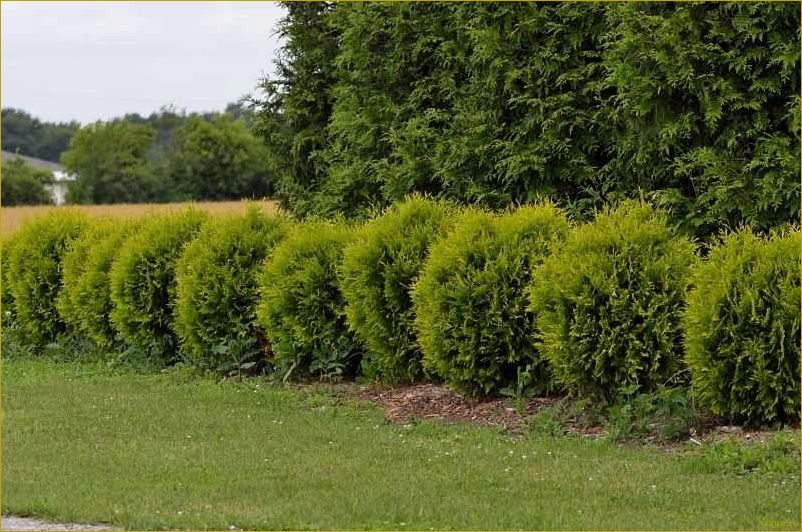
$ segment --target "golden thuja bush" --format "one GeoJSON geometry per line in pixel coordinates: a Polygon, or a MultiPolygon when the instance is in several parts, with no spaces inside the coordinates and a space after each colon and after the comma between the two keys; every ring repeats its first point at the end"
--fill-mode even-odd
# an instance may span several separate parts
{"type": "Polygon", "coordinates": [[[425,367],[453,387],[468,394],[482,395],[523,390],[541,392],[551,389],[551,379],[548,367],[531,337],[536,315],[528,308],[528,287],[534,270],[568,233],[569,225],[563,213],[549,202],[521,208],[499,216],[471,208],[459,216],[452,230],[434,245],[413,290],[417,337],[423,350],[425,367]]]}
{"type": "Polygon", "coordinates": [[[57,311],[56,302],[63,280],[63,267],[62,262],[74,243],[89,227],[89,221],[84,215],[74,210],[63,210],[51,213],[28,224],[16,235],[8,257],[6,281],[13,301],[15,317],[23,341],[32,345],[42,345],[53,341],[61,333],[66,331],[66,325],[57,311]]]}
{"type": "Polygon", "coordinates": [[[177,263],[177,286],[175,310],[175,329],[181,340],[183,354],[196,365],[223,371],[237,367],[243,363],[252,364],[265,355],[264,332],[256,321],[256,308],[258,300],[258,274],[264,261],[290,229],[290,222],[282,217],[264,214],[255,206],[243,215],[226,215],[210,220],[197,238],[187,246],[177,263]]]}
{"type": "Polygon", "coordinates": [[[174,331],[173,314],[177,288],[175,265],[186,244],[196,237],[208,218],[206,214],[193,208],[183,211],[150,218],[133,236],[126,241],[112,265],[110,273],[110,286],[113,305],[111,320],[116,330],[127,344],[143,352],[153,360],[162,363],[171,363],[179,359],[177,336],[174,331]]]}
{"type": "Polygon", "coordinates": [[[350,326],[356,331],[367,347],[362,370],[371,377],[388,383],[411,382],[423,376],[422,353],[415,333],[414,322],[415,317],[411,295],[412,286],[417,279],[434,241],[445,233],[452,221],[452,209],[443,203],[415,196],[395,205],[360,229],[354,242],[346,248],[341,269],[341,287],[347,301],[346,309],[350,326]]]}
{"type": "Polygon", "coordinates": [[[684,318],[686,360],[691,372],[694,397],[705,407],[736,422],[758,425],[768,423],[798,421],[800,414],[800,235],[799,230],[776,234],[765,239],[745,229],[739,232],[727,235],[694,272],[693,284],[684,318]]]}

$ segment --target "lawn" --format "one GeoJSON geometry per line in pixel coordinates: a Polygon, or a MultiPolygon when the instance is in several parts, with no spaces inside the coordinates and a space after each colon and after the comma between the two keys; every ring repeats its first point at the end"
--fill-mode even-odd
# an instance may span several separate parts
{"type": "Polygon", "coordinates": [[[659,449],[575,438],[536,435],[512,436],[484,427],[427,423],[404,425],[384,424],[383,414],[371,405],[338,399],[324,391],[303,392],[272,386],[263,381],[225,382],[188,376],[181,371],[143,374],[76,364],[14,359],[5,361],[2,370],[2,512],[79,522],[102,522],[133,529],[187,528],[192,529],[492,529],[799,529],[800,507],[799,471],[738,473],[708,467],[688,451],[659,449]]]}

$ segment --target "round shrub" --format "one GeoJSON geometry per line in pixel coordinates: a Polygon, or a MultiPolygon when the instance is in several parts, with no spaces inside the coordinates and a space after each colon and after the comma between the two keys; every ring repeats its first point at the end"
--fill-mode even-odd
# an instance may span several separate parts
{"type": "Polygon", "coordinates": [[[255,356],[263,357],[266,346],[263,332],[256,322],[256,307],[258,300],[258,282],[257,275],[264,260],[289,229],[289,223],[280,217],[266,215],[257,207],[251,207],[245,215],[231,215],[210,221],[196,239],[186,247],[177,264],[177,295],[175,313],[175,328],[181,340],[183,353],[197,365],[223,371],[239,366],[242,362],[250,363],[255,356]]]}
{"type": "Polygon", "coordinates": [[[533,391],[547,391],[551,381],[547,365],[538,352],[532,340],[533,314],[528,308],[527,290],[533,270],[568,232],[568,223],[564,215],[551,204],[522,207],[508,214],[497,216],[477,210],[468,210],[458,217],[451,232],[433,246],[419,279],[412,290],[417,330],[426,368],[442,378],[452,387],[469,394],[488,394],[521,390],[525,387],[533,391]]]}
{"type": "Polygon", "coordinates": [[[319,221],[308,221],[298,226],[289,237],[277,246],[267,261],[260,279],[261,299],[257,314],[260,323],[267,332],[273,352],[275,366],[287,375],[328,377],[354,374],[359,364],[363,349],[354,332],[349,330],[346,319],[344,298],[339,288],[337,274],[344,247],[353,240],[353,230],[346,225],[319,221]]]}
{"type": "Polygon", "coordinates": [[[752,425],[797,421],[800,415],[800,232],[796,231],[763,239],[747,230],[725,236],[719,246],[713,248],[708,259],[696,268],[684,318],[686,362],[691,371],[693,392],[700,404],[734,421],[752,425]]]}
{"type": "Polygon", "coordinates": [[[64,274],[63,285],[57,301],[57,308],[62,319],[76,330],[91,340],[96,346],[106,349],[114,348],[117,334],[111,322],[110,316],[113,308],[110,291],[110,270],[114,259],[126,241],[142,223],[136,221],[102,220],[95,223],[92,228],[76,241],[64,260],[64,274]]]}
{"type": "Polygon", "coordinates": [[[113,305],[111,320],[115,328],[129,346],[138,349],[153,360],[170,363],[178,359],[177,338],[173,330],[172,316],[176,293],[175,264],[186,244],[196,237],[208,216],[197,210],[189,209],[181,212],[157,216],[150,219],[123,245],[111,267],[110,276],[111,297],[113,305]]]}
{"type": "Polygon", "coordinates": [[[366,375],[391,384],[414,381],[422,375],[422,353],[415,334],[411,289],[420,272],[431,245],[446,229],[452,219],[446,204],[415,196],[395,205],[381,216],[362,227],[357,236],[357,240],[346,248],[341,269],[341,287],[347,301],[346,310],[350,327],[355,330],[367,347],[362,366],[366,375]]]}
{"type": "Polygon", "coordinates": [[[55,210],[25,225],[15,237],[13,247],[8,258],[8,283],[14,303],[14,309],[21,339],[24,343],[39,346],[54,341],[59,334],[66,331],[66,325],[58,314],[55,303],[62,283],[62,261],[72,244],[90,226],[87,218],[79,212],[71,210],[55,210]]]}
{"type": "Polygon", "coordinates": [[[616,209],[599,214],[593,222],[575,229],[556,253],[547,259],[535,275],[531,292],[532,309],[537,313],[537,336],[542,350],[551,363],[557,378],[569,389],[583,395],[609,400],[613,400],[642,391],[650,391],[665,383],[679,371],[682,357],[681,319],[690,270],[695,260],[694,243],[669,229],[664,214],[638,202],[625,202],[616,209]]]}

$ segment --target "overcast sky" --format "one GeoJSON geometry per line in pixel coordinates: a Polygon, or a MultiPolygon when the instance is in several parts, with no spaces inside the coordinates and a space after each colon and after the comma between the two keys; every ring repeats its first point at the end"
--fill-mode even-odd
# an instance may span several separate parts
{"type": "Polygon", "coordinates": [[[92,122],[134,112],[146,115],[164,105],[172,104],[188,111],[220,110],[246,93],[252,92],[263,72],[272,72],[272,61],[279,45],[274,32],[276,23],[283,13],[279,4],[270,2],[17,2],[4,0],[0,5],[2,19],[1,106],[21,108],[44,120],[92,122]]]}

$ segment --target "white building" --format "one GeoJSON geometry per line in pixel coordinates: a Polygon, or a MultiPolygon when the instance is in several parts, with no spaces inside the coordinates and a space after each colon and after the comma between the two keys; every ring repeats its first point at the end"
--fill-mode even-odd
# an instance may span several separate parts
{"type": "Polygon", "coordinates": [[[49,171],[53,177],[51,181],[44,186],[50,194],[52,200],[55,205],[64,205],[69,182],[76,180],[74,176],[66,172],[60,164],[14,153],[2,151],[1,156],[3,160],[11,160],[18,158],[23,160],[33,167],[49,171]]]}

